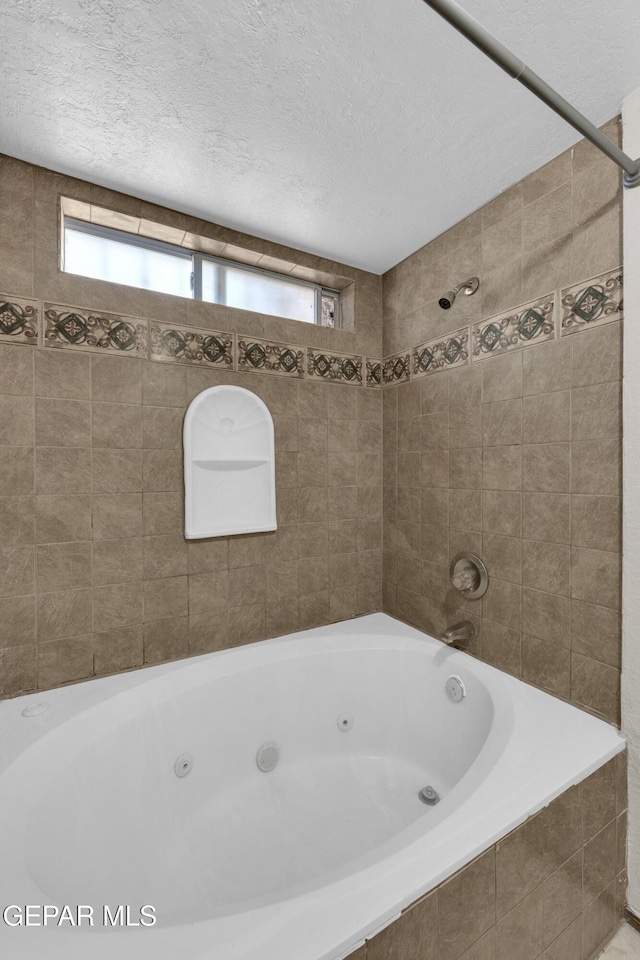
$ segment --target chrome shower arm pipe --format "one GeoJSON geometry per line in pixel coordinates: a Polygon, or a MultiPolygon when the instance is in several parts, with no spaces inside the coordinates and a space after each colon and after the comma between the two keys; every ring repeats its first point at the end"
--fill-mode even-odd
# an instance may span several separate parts
{"type": "Polygon", "coordinates": [[[610,140],[590,121],[509,50],[453,0],[423,0],[510,76],[522,84],[624,170],[624,186],[633,187],[640,185],[640,160],[633,160],[610,140]]]}

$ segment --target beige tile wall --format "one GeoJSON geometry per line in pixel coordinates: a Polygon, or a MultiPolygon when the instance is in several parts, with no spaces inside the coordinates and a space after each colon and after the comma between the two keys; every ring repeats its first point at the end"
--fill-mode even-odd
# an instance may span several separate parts
{"type": "MultiPolygon", "coordinates": [[[[368,387],[147,360],[100,351],[0,342],[0,400],[4,409],[0,437],[0,697],[226,647],[378,610],[381,603],[381,390],[368,387]],[[274,416],[276,435],[278,529],[276,533],[186,543],[182,533],[181,423],[187,405],[198,392],[217,383],[239,383],[263,397],[274,416]]],[[[381,355],[381,278],[237,233],[6,158],[0,158],[0,289],[3,294],[210,329],[287,341],[330,352],[381,355]],[[98,203],[318,269],[351,277],[355,283],[355,330],[331,330],[59,273],[57,262],[58,199],[60,194],[98,203]]]]}
{"type": "MultiPolygon", "coordinates": [[[[472,616],[480,629],[474,653],[491,663],[617,723],[619,719],[621,516],[621,322],[610,322],[558,339],[513,350],[384,389],[384,609],[436,635],[456,620],[472,616]],[[461,605],[447,578],[450,558],[463,549],[482,555],[492,577],[485,599],[461,605]]],[[[505,193],[383,276],[385,356],[553,292],[559,304],[561,289],[621,266],[621,189],[618,169],[584,141],[505,193]],[[442,312],[436,297],[474,273],[480,277],[480,292],[442,312]]],[[[605,128],[615,138],[620,137],[616,120],[605,128]]]]}
{"type": "MultiPolygon", "coordinates": [[[[381,394],[363,387],[289,380],[2,343],[0,394],[5,404],[2,469],[3,559],[0,642],[1,695],[161,660],[379,608],[381,509],[384,513],[384,609],[434,633],[462,614],[476,617],[483,630],[475,652],[499,666],[615,720],[619,711],[620,324],[614,324],[384,389],[384,455],[381,459],[381,394]],[[227,381],[254,384],[276,415],[280,529],[276,535],[186,545],[180,534],[179,424],[187,402],[204,386],[227,381]],[[493,577],[486,599],[462,610],[446,586],[448,558],[462,548],[483,553],[493,577]]],[[[12,160],[0,157],[0,290],[6,294],[287,342],[328,351],[377,357],[399,351],[620,265],[620,194],[617,170],[584,142],[537,172],[390,271],[380,278],[12,160]],[[321,330],[289,321],[62,274],[58,269],[58,199],[62,194],[151,220],[355,280],[355,330],[321,330]],[[474,272],[482,278],[480,292],[444,313],[436,304],[440,293],[474,272]]]]}
{"type": "Polygon", "coordinates": [[[352,954],[352,960],[531,960],[592,960],[611,937],[623,917],[626,885],[626,755],[622,754],[560,797],[406,911],[399,919],[352,954]]]}

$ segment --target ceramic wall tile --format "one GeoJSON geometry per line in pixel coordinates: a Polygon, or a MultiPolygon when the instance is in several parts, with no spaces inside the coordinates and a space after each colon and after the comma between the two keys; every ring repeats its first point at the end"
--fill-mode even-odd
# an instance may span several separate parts
{"type": "Polygon", "coordinates": [[[361,385],[363,381],[363,357],[337,354],[307,348],[307,375],[311,378],[321,379],[327,381],[361,385]]]}
{"type": "Polygon", "coordinates": [[[302,347],[259,339],[249,339],[239,336],[237,343],[237,363],[239,371],[259,372],[278,376],[302,379],[305,375],[305,359],[306,349],[302,347]]]}
{"type": "Polygon", "coordinates": [[[233,334],[216,332],[190,327],[157,323],[150,320],[151,359],[163,362],[174,362],[196,364],[204,366],[219,366],[232,370],[234,365],[234,341],[233,334]]]}
{"type": "Polygon", "coordinates": [[[102,352],[109,351],[115,355],[147,358],[148,349],[148,322],[142,319],[53,304],[44,302],[44,346],[102,352]]]}
{"type": "Polygon", "coordinates": [[[38,316],[39,308],[38,301],[19,298],[0,294],[0,341],[36,345],[38,338],[38,316]]]}
{"type": "Polygon", "coordinates": [[[555,334],[554,315],[555,295],[549,294],[545,296],[476,324],[473,328],[473,360],[478,360],[523,347],[527,345],[553,339],[555,334]]]}
{"type": "Polygon", "coordinates": [[[561,292],[561,331],[563,336],[618,320],[623,319],[623,279],[621,268],[575,285],[565,288],[561,292]]]}
{"type": "Polygon", "coordinates": [[[390,384],[406,382],[410,379],[410,355],[407,351],[384,359],[382,363],[382,381],[385,386],[390,384]]]}
{"type": "Polygon", "coordinates": [[[444,370],[469,363],[469,328],[466,327],[441,339],[432,340],[414,347],[411,354],[411,374],[414,379],[444,370]]]}
{"type": "Polygon", "coordinates": [[[365,366],[366,376],[365,383],[367,387],[378,387],[382,385],[382,362],[378,360],[374,360],[367,358],[365,361],[365,366]]]}

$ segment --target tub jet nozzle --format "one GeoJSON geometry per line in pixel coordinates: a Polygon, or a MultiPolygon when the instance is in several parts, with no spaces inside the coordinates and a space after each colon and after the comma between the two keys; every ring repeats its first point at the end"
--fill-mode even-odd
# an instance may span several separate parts
{"type": "Polygon", "coordinates": [[[420,800],[427,805],[433,806],[439,802],[440,797],[432,786],[428,785],[420,791],[418,795],[420,800]]]}

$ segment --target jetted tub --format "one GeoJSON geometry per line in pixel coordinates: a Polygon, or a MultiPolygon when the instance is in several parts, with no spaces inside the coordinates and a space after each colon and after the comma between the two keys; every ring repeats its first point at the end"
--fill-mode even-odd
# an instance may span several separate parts
{"type": "Polygon", "coordinates": [[[10,926],[0,920],[0,955],[11,960],[197,960],[337,960],[392,921],[401,910],[625,747],[615,728],[380,613],[286,637],[0,703],[0,907],[33,905],[33,926],[10,926]],[[38,925],[43,907],[93,906],[94,925],[38,925]],[[119,906],[129,907],[130,923],[139,922],[141,906],[155,907],[156,926],[103,927],[105,905],[117,919],[119,906]],[[417,795],[429,785],[441,799],[427,806],[417,795]],[[25,718],[23,709],[46,703],[46,712],[25,718]],[[451,676],[455,693],[465,692],[457,703],[445,690],[451,676]]]}

